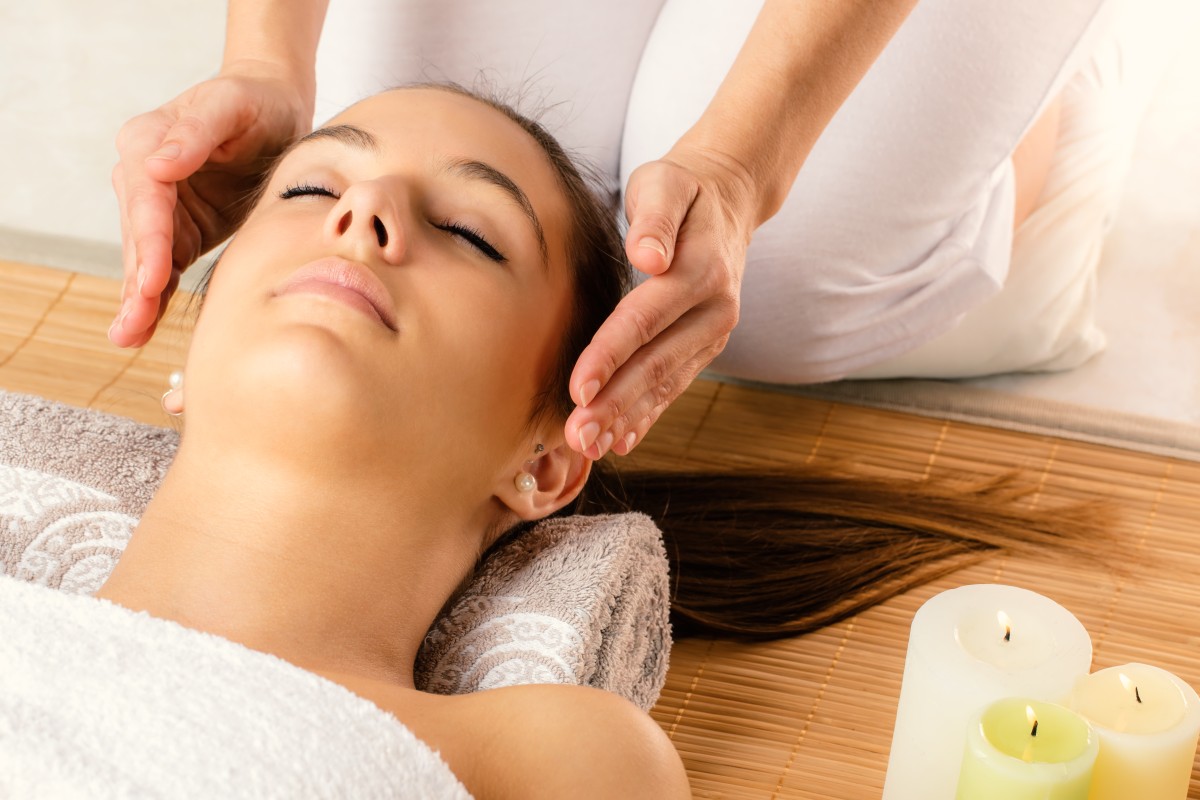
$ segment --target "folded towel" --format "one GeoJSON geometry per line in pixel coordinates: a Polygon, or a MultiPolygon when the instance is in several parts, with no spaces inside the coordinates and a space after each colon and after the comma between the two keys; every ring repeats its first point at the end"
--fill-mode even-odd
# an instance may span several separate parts
{"type": "Polygon", "coordinates": [[[279,659],[224,639],[95,598],[70,594],[0,576],[0,797],[247,797],[376,797],[467,798],[471,796],[439,755],[393,716],[341,686],[279,659]]]}
{"type": "Polygon", "coordinates": [[[487,560],[470,588],[432,627],[419,654],[414,675],[417,685],[433,693],[454,694],[525,683],[584,683],[617,691],[647,711],[654,704],[665,678],[667,662],[663,638],[669,636],[662,615],[669,604],[666,581],[646,581],[638,572],[665,559],[661,536],[649,517],[637,513],[584,518],[566,517],[543,520],[536,536],[527,536],[508,545],[501,556],[487,560]],[[581,528],[579,519],[596,520],[581,528]],[[570,582],[558,577],[570,572],[570,582]]]}
{"type": "MultiPolygon", "coordinates": [[[[415,676],[418,688],[440,693],[459,693],[525,683],[563,683],[588,685],[617,693],[649,711],[665,682],[670,643],[667,563],[659,529],[643,513],[550,518],[491,555],[466,591],[432,627],[419,654],[415,676]]],[[[173,458],[180,438],[175,431],[31,396],[0,390],[0,573],[74,594],[92,594],[107,578],[173,458]]]]}

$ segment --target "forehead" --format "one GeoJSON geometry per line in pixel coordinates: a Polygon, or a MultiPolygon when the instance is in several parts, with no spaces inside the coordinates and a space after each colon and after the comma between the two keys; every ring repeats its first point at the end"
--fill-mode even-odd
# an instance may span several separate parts
{"type": "Polygon", "coordinates": [[[449,90],[422,87],[396,89],[380,93],[353,105],[328,122],[325,128],[346,123],[369,130],[379,142],[382,156],[419,160],[423,158],[442,165],[449,157],[484,161],[516,179],[520,177],[533,184],[543,193],[557,189],[553,168],[540,146],[521,126],[500,111],[477,99],[449,90]]]}

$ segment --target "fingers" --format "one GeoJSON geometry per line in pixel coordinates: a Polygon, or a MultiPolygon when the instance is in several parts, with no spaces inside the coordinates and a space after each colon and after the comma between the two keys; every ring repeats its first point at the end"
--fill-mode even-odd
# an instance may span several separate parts
{"type": "Polygon", "coordinates": [[[689,281],[683,273],[666,278],[647,281],[635,288],[622,299],[609,317],[596,332],[578,359],[570,380],[573,398],[579,406],[588,406],[621,365],[625,364],[634,353],[650,342],[688,310],[709,296],[699,281],[689,281]]]}
{"type": "Polygon", "coordinates": [[[173,269],[169,280],[160,297],[148,298],[134,296],[128,299],[128,311],[124,319],[120,316],[109,332],[109,339],[123,347],[138,348],[145,346],[153,336],[168,308],[170,299],[177,289],[181,276],[181,270],[173,269]]]}
{"type": "Polygon", "coordinates": [[[122,293],[122,308],[109,333],[109,339],[119,346],[129,346],[133,336],[145,330],[137,324],[148,322],[158,305],[158,299],[142,297],[145,284],[162,287],[168,283],[171,266],[171,236],[176,193],[174,181],[164,182],[148,174],[145,167],[145,157],[159,142],[163,131],[168,128],[161,112],[153,112],[128,122],[117,137],[121,160],[113,171],[113,186],[118,198],[121,213],[124,283],[122,293]]]}
{"type": "MultiPolygon", "coordinates": [[[[162,136],[154,151],[145,157],[145,169],[156,179],[163,182],[173,182],[183,180],[196,172],[207,162],[220,145],[236,136],[240,121],[232,106],[214,101],[189,109],[187,113],[175,120],[162,136]]],[[[207,93],[204,97],[216,97],[207,93]]]]}
{"type": "MultiPolygon", "coordinates": [[[[632,428],[624,429],[615,425],[610,430],[613,443],[610,451],[622,456],[628,455],[635,447],[643,441],[650,428],[656,423],[664,411],[682,394],[701,371],[714,359],[718,352],[707,353],[702,352],[682,365],[678,373],[679,379],[670,391],[658,396],[647,393],[638,404],[637,408],[625,416],[629,419],[637,421],[632,428]]],[[[605,452],[597,452],[596,458],[602,457],[605,452]]]]}
{"type": "Polygon", "coordinates": [[[175,211],[175,223],[172,256],[174,265],[183,270],[196,261],[205,251],[205,231],[216,231],[222,224],[218,210],[198,194],[190,181],[177,182],[177,199],[175,211]]]}
{"type": "Polygon", "coordinates": [[[626,256],[634,267],[650,276],[663,273],[673,262],[678,233],[698,193],[698,184],[689,173],[665,162],[652,162],[638,168],[630,177],[626,192],[626,215],[630,225],[626,238],[626,256]]]}
{"type": "Polygon", "coordinates": [[[133,118],[123,126],[116,139],[120,160],[112,174],[121,213],[124,284],[120,324],[110,329],[110,340],[125,347],[155,322],[158,309],[165,305],[166,297],[160,298],[171,281],[173,262],[185,267],[200,251],[200,238],[193,225],[184,223],[176,214],[178,205],[177,183],[193,175],[223,142],[234,137],[245,122],[236,105],[217,91],[201,91],[188,94],[159,109],[133,118]],[[185,238],[178,248],[178,234],[185,238]]]}
{"type": "Polygon", "coordinates": [[[610,449],[625,456],[645,435],[661,414],[690,384],[700,372],[723,350],[736,319],[736,311],[729,308],[732,302],[721,301],[698,306],[683,316],[649,345],[640,349],[620,368],[586,409],[577,409],[568,420],[565,428],[568,443],[580,442],[580,452],[596,460],[610,449]]]}

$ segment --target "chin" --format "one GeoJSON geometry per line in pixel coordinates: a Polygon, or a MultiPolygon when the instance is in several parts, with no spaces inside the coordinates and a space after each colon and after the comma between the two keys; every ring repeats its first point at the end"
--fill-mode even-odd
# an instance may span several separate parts
{"type": "Polygon", "coordinates": [[[382,355],[378,349],[359,345],[319,325],[295,325],[267,337],[244,349],[221,370],[223,384],[247,401],[252,401],[284,419],[322,420],[324,427],[337,428],[372,412],[368,404],[378,393],[382,355]]]}

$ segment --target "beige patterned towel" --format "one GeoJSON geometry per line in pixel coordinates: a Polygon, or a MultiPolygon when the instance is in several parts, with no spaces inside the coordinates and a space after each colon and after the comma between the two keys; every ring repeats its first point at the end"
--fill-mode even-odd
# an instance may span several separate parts
{"type": "MultiPolygon", "coordinates": [[[[620,694],[647,710],[654,704],[665,680],[670,644],[667,563],[659,529],[643,514],[564,517],[544,520],[523,537],[498,550],[485,563],[468,589],[430,631],[416,663],[417,686],[432,692],[455,693],[526,683],[586,684],[620,694]]],[[[179,438],[175,431],[31,396],[0,390],[0,573],[74,594],[92,594],[105,581],[173,458],[179,438]]]]}

